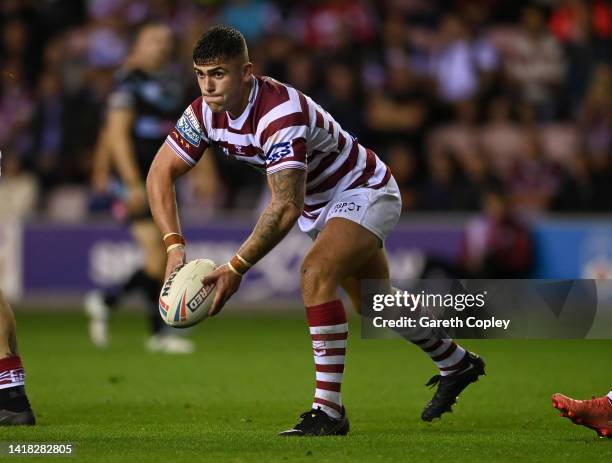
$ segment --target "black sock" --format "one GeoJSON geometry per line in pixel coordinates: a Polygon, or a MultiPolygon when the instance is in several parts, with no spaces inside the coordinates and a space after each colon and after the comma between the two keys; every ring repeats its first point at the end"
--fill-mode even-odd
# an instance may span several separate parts
{"type": "Polygon", "coordinates": [[[149,317],[151,329],[154,335],[162,331],[165,326],[159,312],[159,296],[162,284],[162,282],[145,274],[146,282],[145,293],[147,309],[149,317]]]}
{"type": "Polygon", "coordinates": [[[133,291],[139,290],[146,294],[150,279],[143,269],[139,269],[132,274],[124,283],[113,290],[109,291],[103,296],[105,304],[107,305],[112,309],[116,308],[121,298],[133,291]]]}

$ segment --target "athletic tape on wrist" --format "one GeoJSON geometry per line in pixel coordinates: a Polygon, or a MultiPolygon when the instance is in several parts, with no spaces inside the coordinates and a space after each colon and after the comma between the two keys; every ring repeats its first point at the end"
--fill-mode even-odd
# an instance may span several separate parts
{"type": "Polygon", "coordinates": [[[243,264],[249,267],[249,268],[253,266],[252,264],[247,261],[241,256],[239,254],[235,254],[236,258],[243,264]]]}
{"type": "Polygon", "coordinates": [[[178,244],[184,246],[186,245],[186,242],[184,238],[181,234],[174,232],[172,232],[167,234],[163,236],[164,245],[165,243],[167,249],[171,246],[178,244]]]}
{"type": "Polygon", "coordinates": [[[234,267],[231,263],[232,262],[228,262],[227,264],[229,269],[234,273],[237,275],[242,277],[244,275],[241,273],[237,270],[234,267]]]}
{"type": "Polygon", "coordinates": [[[174,249],[181,247],[185,248],[184,247],[184,245],[179,243],[176,243],[171,245],[166,248],[166,252],[168,253],[174,249]]]}
{"type": "Polygon", "coordinates": [[[239,274],[244,275],[251,267],[251,265],[239,256],[236,254],[231,258],[229,262],[232,266],[239,274]]]}

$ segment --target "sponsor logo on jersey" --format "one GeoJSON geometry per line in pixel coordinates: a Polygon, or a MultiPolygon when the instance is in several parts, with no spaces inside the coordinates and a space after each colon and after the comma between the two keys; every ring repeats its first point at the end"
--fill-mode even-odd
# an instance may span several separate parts
{"type": "Polygon", "coordinates": [[[224,146],[220,146],[222,151],[226,156],[230,156],[233,154],[243,156],[248,155],[246,151],[245,150],[246,147],[242,145],[237,145],[229,143],[228,143],[224,146]]]}
{"type": "Polygon", "coordinates": [[[349,202],[340,202],[334,205],[329,214],[335,214],[351,212],[359,212],[363,205],[358,204],[353,201],[349,202]]]}
{"type": "Polygon", "coordinates": [[[283,142],[277,143],[272,145],[269,150],[266,156],[267,163],[272,163],[285,156],[290,155],[292,151],[291,147],[290,142],[283,142]]]}
{"type": "Polygon", "coordinates": [[[198,147],[200,143],[202,130],[191,107],[189,107],[183,114],[176,124],[176,128],[183,138],[194,147],[198,147]]]}
{"type": "Polygon", "coordinates": [[[191,106],[189,106],[185,112],[184,114],[187,118],[194,129],[195,130],[199,133],[201,133],[202,129],[197,117],[193,110],[191,106]]]}

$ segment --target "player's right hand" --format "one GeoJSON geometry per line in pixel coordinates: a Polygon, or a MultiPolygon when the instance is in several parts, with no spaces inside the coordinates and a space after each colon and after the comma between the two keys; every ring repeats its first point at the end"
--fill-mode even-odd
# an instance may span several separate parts
{"type": "Polygon", "coordinates": [[[165,282],[169,275],[175,270],[180,267],[184,265],[186,261],[185,248],[181,246],[171,250],[168,254],[164,280],[165,282]]]}

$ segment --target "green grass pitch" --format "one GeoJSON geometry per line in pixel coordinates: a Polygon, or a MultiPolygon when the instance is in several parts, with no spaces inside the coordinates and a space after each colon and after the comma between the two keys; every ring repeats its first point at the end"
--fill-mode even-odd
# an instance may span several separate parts
{"type": "MultiPolygon", "coordinates": [[[[0,428],[2,444],[26,442],[73,443],[77,451],[68,461],[176,462],[180,461],[243,462],[297,461],[312,462],[400,461],[417,462],[612,462],[612,439],[599,439],[595,433],[560,418],[550,404],[550,395],[557,391],[580,397],[606,393],[612,385],[611,341],[466,341],[462,343],[486,358],[488,375],[468,389],[452,413],[432,425],[420,422],[420,412],[433,393],[423,385],[435,373],[433,364],[416,348],[401,340],[362,340],[359,336],[359,319],[352,319],[343,396],[353,427],[348,437],[287,439],[275,435],[294,424],[299,414],[310,406],[314,384],[314,370],[307,331],[301,309],[282,313],[258,312],[232,312],[231,307],[220,316],[205,322],[192,331],[198,350],[193,356],[171,356],[146,353],[143,348],[147,322],[139,314],[121,313],[112,319],[112,346],[106,351],[96,351],[87,341],[84,316],[73,313],[17,313],[19,342],[27,373],[27,389],[40,424],[32,428],[0,428]]],[[[61,457],[0,456],[1,461],[62,461],[61,457]]]]}

